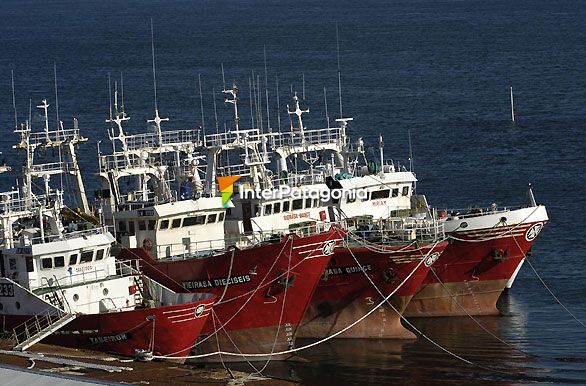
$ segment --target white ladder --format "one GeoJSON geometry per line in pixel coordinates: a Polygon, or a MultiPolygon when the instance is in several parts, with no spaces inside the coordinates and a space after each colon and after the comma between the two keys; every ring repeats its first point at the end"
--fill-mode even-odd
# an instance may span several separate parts
{"type": "Polygon", "coordinates": [[[20,325],[14,328],[14,337],[17,343],[13,350],[18,351],[23,351],[55,332],[76,318],[76,314],[66,313],[58,309],[53,308],[45,311],[34,316],[20,325]]]}

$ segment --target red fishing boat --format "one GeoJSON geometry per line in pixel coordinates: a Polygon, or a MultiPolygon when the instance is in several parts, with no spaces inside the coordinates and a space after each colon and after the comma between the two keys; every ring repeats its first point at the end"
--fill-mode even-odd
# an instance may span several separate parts
{"type": "MultiPolygon", "coordinates": [[[[344,235],[338,228],[333,227],[328,231],[300,237],[296,234],[289,234],[271,242],[266,242],[247,249],[234,248],[222,254],[182,259],[156,259],[144,248],[124,249],[119,258],[132,257],[141,259],[141,269],[149,276],[173,289],[183,289],[210,292],[218,297],[214,307],[214,314],[205,325],[202,337],[196,346],[196,352],[202,354],[223,351],[244,354],[240,356],[225,356],[222,360],[236,360],[283,359],[291,355],[271,355],[275,353],[293,348],[298,326],[302,321],[318,282],[334,251],[344,235]],[[267,354],[263,356],[246,357],[246,354],[267,354]]],[[[218,360],[219,356],[208,356],[205,360],[218,360]]]]}
{"type": "Polygon", "coordinates": [[[337,248],[318,286],[298,335],[305,338],[323,338],[338,332],[360,319],[374,308],[386,297],[393,294],[389,299],[394,308],[385,303],[360,322],[337,336],[341,338],[375,338],[404,339],[415,338],[415,335],[401,325],[400,315],[405,309],[428,273],[431,266],[440,256],[446,247],[448,242],[444,241],[432,244],[392,246],[377,245],[363,246],[341,247],[337,248]]]}
{"type": "Polygon", "coordinates": [[[499,315],[496,303],[499,297],[508,284],[512,284],[524,260],[540,232],[549,219],[544,206],[535,204],[531,194],[532,202],[531,206],[514,210],[492,207],[485,210],[473,210],[466,213],[453,212],[445,218],[445,230],[450,239],[450,243],[427,276],[418,292],[412,299],[405,312],[405,316],[447,316],[472,315],[499,315]]]}
{"type": "Polygon", "coordinates": [[[209,314],[216,296],[206,293],[179,293],[141,275],[136,263],[117,261],[110,251],[115,238],[90,215],[75,152],[76,145],[88,139],[81,136],[75,120],[73,129],[49,130],[47,112],[49,105],[45,99],[39,107],[45,111],[45,131],[33,133],[28,123],[16,129],[21,138],[16,148],[25,150],[27,155],[21,189],[0,193],[0,320],[4,329],[13,331],[13,337],[17,340],[16,350],[24,350],[40,341],[61,345],[87,348],[131,356],[138,350],[143,356],[170,355],[177,361],[183,361],[198,337],[209,314]],[[74,176],[73,190],[81,206],[81,210],[71,210],[65,205],[63,189],[53,189],[50,185],[51,175],[74,176]],[[48,147],[67,154],[69,162],[33,163],[38,158],[45,158],[48,147]],[[43,181],[44,193],[38,193],[36,177],[43,181]],[[38,148],[42,149],[41,155],[35,153],[38,148]]]}

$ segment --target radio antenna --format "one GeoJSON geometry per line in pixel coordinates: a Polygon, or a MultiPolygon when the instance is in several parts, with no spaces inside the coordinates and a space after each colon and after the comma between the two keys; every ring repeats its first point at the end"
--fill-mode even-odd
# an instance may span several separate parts
{"type": "Polygon", "coordinates": [[[252,84],[250,76],[248,79],[249,87],[249,97],[250,105],[251,123],[251,128],[254,128],[254,118],[253,107],[252,84]]]}
{"type": "Polygon", "coordinates": [[[261,85],[260,76],[261,75],[257,74],[257,80],[256,84],[257,84],[256,88],[257,94],[258,103],[257,105],[258,115],[258,119],[260,123],[260,130],[262,133],[263,129],[262,105],[261,90],[261,85]]]}
{"type": "Polygon", "coordinates": [[[214,109],[215,124],[216,130],[217,135],[219,132],[218,117],[217,113],[216,98],[215,93],[215,89],[212,88],[213,103],[214,109]]]}
{"type": "Polygon", "coordinates": [[[302,75],[302,97],[305,102],[305,81],[304,72],[302,75]]]}
{"type": "Polygon", "coordinates": [[[269,100],[268,83],[267,66],[266,45],[263,46],[264,60],[265,82],[265,95],[266,99],[267,121],[267,128],[270,134],[272,131],[270,124],[270,117],[269,100]]]}
{"type": "Polygon", "coordinates": [[[56,111],[56,115],[57,123],[58,131],[60,126],[59,113],[58,92],[57,74],[56,63],[57,62],[54,62],[54,83],[55,93],[56,111]]]}
{"type": "Polygon", "coordinates": [[[156,111],[158,110],[157,99],[157,92],[156,75],[155,58],[154,37],[153,19],[151,18],[151,43],[152,65],[153,75],[154,97],[154,106],[156,111]]]}
{"type": "Polygon", "coordinates": [[[18,121],[16,105],[15,98],[15,93],[14,74],[14,70],[11,70],[11,75],[12,95],[12,99],[14,114],[15,125],[15,129],[18,129],[18,121]]]}
{"type": "Polygon", "coordinates": [[[205,122],[204,115],[203,100],[202,89],[201,80],[201,76],[199,73],[198,76],[199,90],[200,102],[201,114],[202,124],[202,128],[204,139],[206,134],[205,127],[205,122]]]}
{"type": "Polygon", "coordinates": [[[156,126],[159,141],[159,145],[162,145],[162,138],[161,125],[160,125],[162,121],[168,121],[168,118],[160,118],[158,110],[157,97],[156,75],[155,62],[154,36],[153,20],[151,17],[151,42],[152,60],[153,78],[154,94],[154,98],[155,116],[152,120],[147,120],[147,122],[154,122],[156,126]]]}
{"type": "Polygon", "coordinates": [[[111,75],[112,74],[108,73],[108,84],[109,104],[109,120],[111,124],[111,128],[113,128],[112,121],[113,123],[112,117],[113,119],[112,108],[112,96],[111,79],[111,75]]]}
{"type": "Polygon", "coordinates": [[[120,71],[121,89],[121,110],[123,115],[125,115],[124,94],[124,88],[123,77],[123,73],[121,72],[120,71]]]}
{"type": "Polygon", "coordinates": [[[339,98],[339,102],[340,118],[341,120],[343,118],[342,105],[342,91],[341,80],[340,59],[339,34],[338,23],[336,20],[336,39],[337,55],[338,77],[339,98]]]}
{"type": "Polygon", "coordinates": [[[330,120],[328,112],[327,94],[327,91],[325,86],[324,88],[324,99],[325,111],[325,115],[327,123],[327,128],[330,128],[330,120]]]}
{"type": "Polygon", "coordinates": [[[223,63],[221,63],[221,69],[223,85],[223,90],[226,91],[226,89],[225,84],[226,84],[225,80],[225,76],[223,63]]]}
{"type": "Polygon", "coordinates": [[[409,155],[410,171],[413,172],[414,172],[413,168],[414,170],[413,162],[414,164],[412,146],[411,134],[411,130],[409,127],[408,132],[408,139],[409,151],[409,155]]]}
{"type": "Polygon", "coordinates": [[[276,78],[276,83],[277,103],[277,111],[278,129],[279,133],[281,130],[281,126],[280,107],[280,103],[279,84],[279,79],[277,75],[276,78]]]}

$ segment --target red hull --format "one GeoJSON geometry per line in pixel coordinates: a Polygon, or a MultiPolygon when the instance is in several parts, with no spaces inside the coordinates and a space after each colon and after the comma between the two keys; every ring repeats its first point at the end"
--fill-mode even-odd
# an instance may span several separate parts
{"type": "MultiPolygon", "coordinates": [[[[233,250],[217,256],[171,261],[154,261],[143,248],[122,251],[121,258],[139,258],[145,263],[141,268],[143,272],[157,281],[173,289],[178,288],[213,293],[219,297],[214,307],[215,318],[211,316],[204,328],[204,334],[211,335],[217,330],[221,332],[198,344],[197,353],[208,353],[218,351],[218,344],[222,351],[248,353],[267,353],[287,350],[293,346],[297,327],[301,322],[320,278],[330,259],[334,246],[341,241],[343,233],[334,228],[328,232],[303,238],[292,234],[279,242],[242,250],[233,250]],[[229,277],[230,284],[226,284],[229,277]]],[[[229,356],[221,359],[228,360],[243,360],[243,357],[229,356]]],[[[204,360],[218,360],[220,357],[208,357],[204,360]]],[[[280,357],[270,356],[274,359],[284,359],[280,357]]],[[[249,359],[262,359],[257,357],[249,359]]]]}
{"type": "Polygon", "coordinates": [[[433,271],[429,272],[417,294],[413,297],[404,314],[411,317],[482,315],[499,315],[496,303],[507,283],[536,239],[527,240],[526,235],[533,225],[545,222],[534,222],[488,229],[482,229],[467,233],[463,232],[454,233],[449,245],[433,266],[433,271]],[[514,230],[514,237],[510,231],[514,230]]]}
{"type": "MultiPolygon", "coordinates": [[[[206,300],[177,305],[118,312],[96,314],[80,315],[55,333],[41,341],[45,343],[108,352],[126,356],[135,356],[135,349],[152,350],[154,355],[166,355],[174,357],[183,357],[188,355],[194,343],[198,338],[206,321],[208,320],[215,297],[211,297],[206,300]]],[[[29,319],[33,315],[1,315],[3,329],[10,330],[29,319]]],[[[185,359],[173,359],[177,362],[183,362],[185,359]]]]}
{"type": "MultiPolygon", "coordinates": [[[[389,300],[399,313],[406,308],[411,298],[416,292],[428,273],[432,262],[442,253],[448,243],[442,242],[434,246],[428,245],[418,248],[401,246],[384,248],[387,253],[378,253],[366,248],[337,248],[333,257],[323,277],[318,286],[298,336],[308,338],[322,338],[338,332],[362,317],[383,300],[378,292],[360,269],[356,261],[357,259],[372,281],[386,297],[395,291],[405,278],[415,271],[389,300]],[[419,264],[422,257],[427,255],[432,256],[428,264],[419,264]]],[[[338,336],[342,338],[380,338],[399,339],[416,338],[413,334],[400,324],[400,315],[387,304],[383,304],[380,308],[359,323],[338,336]]]]}

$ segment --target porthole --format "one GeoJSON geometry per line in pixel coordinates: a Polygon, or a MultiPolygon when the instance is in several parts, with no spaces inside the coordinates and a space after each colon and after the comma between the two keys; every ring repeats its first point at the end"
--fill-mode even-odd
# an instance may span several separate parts
{"type": "Polygon", "coordinates": [[[460,224],[460,228],[466,228],[468,227],[468,223],[467,222],[463,222],[460,224]]]}
{"type": "Polygon", "coordinates": [[[16,301],[15,305],[16,309],[20,309],[21,307],[21,306],[20,302],[16,301]]]}
{"type": "Polygon", "coordinates": [[[103,291],[103,295],[106,296],[107,296],[109,292],[107,288],[104,288],[103,291]]]}
{"type": "Polygon", "coordinates": [[[79,299],[79,295],[78,294],[74,294],[73,297],[73,299],[76,303],[79,299]]]}

